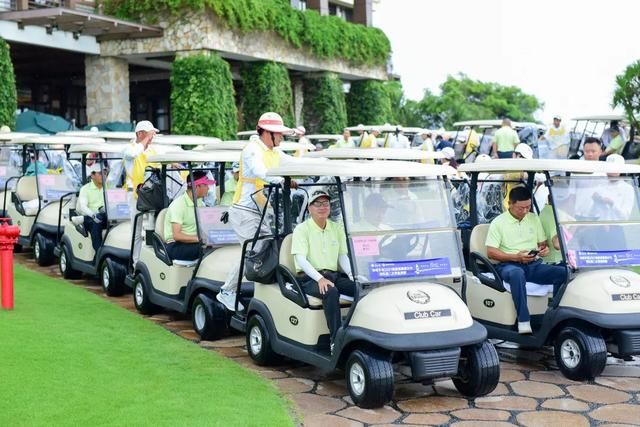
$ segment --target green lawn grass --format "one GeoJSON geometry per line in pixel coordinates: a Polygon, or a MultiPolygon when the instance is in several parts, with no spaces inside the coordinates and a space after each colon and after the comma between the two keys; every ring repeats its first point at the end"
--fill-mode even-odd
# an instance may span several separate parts
{"type": "Polygon", "coordinates": [[[0,426],[48,425],[100,426],[105,425],[129,426],[152,425],[184,426],[193,425],[293,425],[288,406],[272,384],[233,362],[183,339],[83,289],[15,265],[15,309],[11,311],[0,310],[0,426]]]}

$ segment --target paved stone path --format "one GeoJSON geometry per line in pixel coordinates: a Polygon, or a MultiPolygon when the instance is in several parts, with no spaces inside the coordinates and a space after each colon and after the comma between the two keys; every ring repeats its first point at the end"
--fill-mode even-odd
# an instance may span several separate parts
{"type": "MultiPolygon", "coordinates": [[[[441,425],[461,427],[474,426],[502,427],[515,425],[576,427],[593,425],[622,426],[640,425],[640,362],[638,358],[624,364],[619,360],[610,358],[603,375],[593,382],[585,383],[571,381],[562,376],[555,366],[551,349],[538,352],[520,350],[506,342],[498,345],[501,361],[501,381],[495,391],[488,396],[471,400],[461,397],[450,380],[424,385],[411,382],[407,366],[397,368],[394,401],[378,410],[360,409],[351,402],[342,374],[325,375],[316,368],[297,362],[290,361],[283,365],[267,369],[254,365],[246,352],[244,335],[233,335],[218,341],[200,341],[198,336],[192,329],[190,320],[173,313],[162,313],[147,318],[174,333],[207,349],[221,354],[273,381],[280,391],[294,402],[305,426],[330,426],[441,425]]],[[[131,294],[116,298],[106,297],[95,279],[87,278],[71,282],[107,299],[132,312],[136,312],[131,294]]],[[[16,262],[55,277],[60,277],[57,266],[41,268],[26,254],[17,254],[16,262]]]]}

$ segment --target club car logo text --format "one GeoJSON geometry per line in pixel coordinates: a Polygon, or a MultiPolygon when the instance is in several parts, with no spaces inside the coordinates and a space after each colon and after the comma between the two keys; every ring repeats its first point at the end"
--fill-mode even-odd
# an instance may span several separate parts
{"type": "Polygon", "coordinates": [[[407,297],[412,301],[419,304],[425,304],[429,303],[430,299],[430,297],[426,292],[419,290],[411,290],[407,292],[407,297]]]}
{"type": "Polygon", "coordinates": [[[404,313],[405,320],[426,319],[446,317],[451,317],[451,309],[443,309],[441,310],[426,310],[422,311],[408,312],[404,313]]]}
{"type": "Polygon", "coordinates": [[[636,301],[640,300],[640,293],[624,293],[620,294],[612,294],[611,299],[612,297],[612,301],[636,301]]]}

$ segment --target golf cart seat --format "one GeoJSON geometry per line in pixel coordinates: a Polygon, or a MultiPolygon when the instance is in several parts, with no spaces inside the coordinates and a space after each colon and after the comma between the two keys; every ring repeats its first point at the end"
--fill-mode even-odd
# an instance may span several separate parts
{"type": "MultiPolygon", "coordinates": [[[[485,244],[490,224],[479,224],[472,231],[470,239],[470,268],[474,275],[482,284],[490,287],[500,292],[510,292],[510,284],[502,280],[494,266],[495,262],[489,259],[487,253],[485,244]]],[[[553,293],[553,285],[547,285],[530,282],[526,282],[526,290],[528,296],[546,296],[553,293]]]]}
{"type": "Polygon", "coordinates": [[[38,212],[38,205],[31,201],[38,201],[38,194],[35,176],[24,176],[19,178],[16,187],[15,191],[13,194],[13,200],[17,211],[21,214],[27,216],[35,216],[38,212]]]}
{"type": "Polygon", "coordinates": [[[194,260],[177,260],[179,259],[172,260],[169,255],[166,245],[164,233],[164,225],[167,209],[167,207],[158,213],[155,222],[155,229],[152,235],[151,244],[157,257],[168,265],[174,265],[184,267],[193,267],[198,262],[194,260]]]}
{"type": "MultiPolygon", "coordinates": [[[[304,293],[294,271],[296,271],[295,267],[294,258],[291,253],[292,239],[293,234],[289,234],[283,240],[280,248],[279,259],[279,265],[277,271],[277,278],[282,294],[287,298],[305,308],[322,308],[322,300],[304,293]]],[[[354,298],[344,295],[340,295],[340,307],[349,307],[354,298]]]]}

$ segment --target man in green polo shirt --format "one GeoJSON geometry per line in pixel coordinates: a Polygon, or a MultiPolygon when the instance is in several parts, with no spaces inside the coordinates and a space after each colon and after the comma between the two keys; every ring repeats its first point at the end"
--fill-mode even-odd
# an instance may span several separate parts
{"type": "Polygon", "coordinates": [[[519,333],[523,334],[532,333],[527,303],[526,282],[532,282],[540,284],[553,284],[555,294],[566,278],[566,271],[563,267],[545,264],[538,256],[544,257],[549,255],[549,250],[544,232],[540,221],[536,214],[531,212],[531,192],[525,187],[515,187],[509,194],[509,209],[494,219],[490,226],[486,241],[488,258],[498,261],[496,268],[502,279],[509,284],[512,297],[516,308],[519,333]]]}
{"type": "Polygon", "coordinates": [[[621,154],[624,147],[624,141],[621,135],[620,130],[617,126],[612,126],[610,129],[610,133],[612,138],[604,153],[605,157],[614,154],[621,154]]]}
{"type": "Polygon", "coordinates": [[[330,196],[324,191],[318,190],[313,192],[309,200],[309,208],[310,218],[296,227],[293,233],[291,253],[294,257],[296,270],[299,276],[299,281],[305,293],[323,300],[323,307],[330,333],[330,348],[333,352],[333,344],[337,331],[341,324],[341,320],[339,298],[340,294],[354,296],[354,283],[350,278],[351,270],[347,252],[346,236],[342,225],[328,219],[330,212],[330,196]],[[339,265],[344,273],[338,272],[339,265]]]}
{"type": "Polygon", "coordinates": [[[91,180],[81,188],[78,197],[76,209],[78,213],[84,216],[84,229],[90,234],[94,251],[98,250],[102,244],[102,231],[106,226],[106,216],[104,212],[104,204],[105,206],[103,187],[103,176],[100,163],[96,162],[91,167],[87,168],[87,172],[91,180]]]}
{"type": "Polygon", "coordinates": [[[494,139],[492,146],[492,150],[494,157],[512,159],[515,148],[520,142],[517,132],[512,128],[510,119],[506,118],[502,122],[502,127],[495,132],[494,139]]]}
{"type": "Polygon", "coordinates": [[[197,260],[200,254],[200,241],[197,230],[194,205],[194,196],[197,201],[198,206],[205,206],[203,198],[208,194],[210,184],[214,185],[215,181],[208,178],[206,172],[202,171],[196,171],[192,173],[193,180],[188,176],[188,185],[186,191],[180,196],[173,200],[168,209],[165,217],[164,230],[164,235],[167,245],[167,251],[170,258],[180,260],[197,260]]]}

